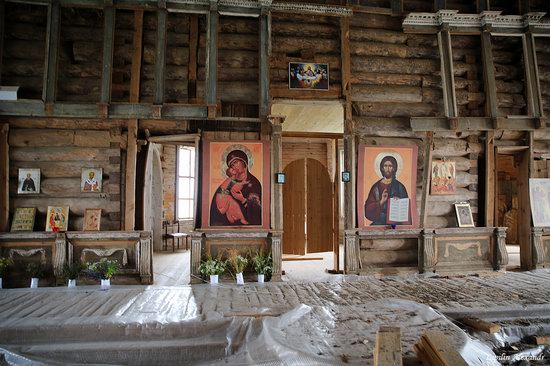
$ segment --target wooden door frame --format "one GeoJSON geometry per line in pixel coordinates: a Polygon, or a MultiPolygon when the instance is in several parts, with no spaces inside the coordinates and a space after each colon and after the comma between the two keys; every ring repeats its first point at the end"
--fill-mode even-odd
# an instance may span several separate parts
{"type": "Polygon", "coordinates": [[[531,159],[531,150],[529,146],[499,146],[495,148],[494,170],[495,174],[494,183],[494,200],[493,213],[495,220],[495,225],[497,225],[498,209],[498,155],[511,155],[521,161],[518,167],[518,239],[520,250],[520,269],[526,271],[532,268],[531,222],[531,213],[529,195],[529,179],[531,176],[531,159]]]}
{"type": "MultiPolygon", "coordinates": [[[[340,255],[339,251],[340,247],[340,229],[339,220],[340,216],[339,211],[339,187],[340,179],[339,175],[340,167],[338,143],[339,139],[343,141],[344,135],[343,133],[322,133],[286,132],[282,132],[282,144],[295,141],[300,142],[304,142],[304,139],[310,139],[318,141],[323,139],[327,144],[327,157],[331,157],[335,162],[334,168],[333,207],[333,243],[334,269],[330,272],[340,273],[340,267],[339,265],[340,255]]],[[[329,177],[331,176],[331,172],[329,170],[329,177]]],[[[284,212],[284,207],[282,209],[284,212]]]]}

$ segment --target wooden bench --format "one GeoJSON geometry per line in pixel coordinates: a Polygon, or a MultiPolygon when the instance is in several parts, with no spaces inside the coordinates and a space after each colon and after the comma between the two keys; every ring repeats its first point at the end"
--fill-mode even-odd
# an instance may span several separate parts
{"type": "Polygon", "coordinates": [[[163,244],[163,250],[168,250],[169,241],[171,238],[172,250],[175,253],[176,244],[178,249],[180,248],[180,239],[183,238],[185,239],[185,250],[189,249],[188,237],[190,237],[189,233],[183,232],[180,229],[180,221],[175,221],[171,224],[168,220],[162,223],[164,227],[163,244]],[[174,232],[170,232],[171,229],[174,232]]]}

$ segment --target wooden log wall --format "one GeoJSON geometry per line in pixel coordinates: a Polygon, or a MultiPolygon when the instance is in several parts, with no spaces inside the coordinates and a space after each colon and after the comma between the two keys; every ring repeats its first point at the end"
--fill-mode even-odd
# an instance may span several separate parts
{"type": "Polygon", "coordinates": [[[43,76],[44,70],[47,12],[47,6],[34,6],[23,4],[7,2],[5,6],[5,34],[2,67],[2,85],[15,85],[20,86],[18,93],[19,98],[38,99],[42,98],[43,76]]]}
{"type": "Polygon", "coordinates": [[[272,53],[270,59],[270,94],[272,98],[317,99],[336,99],[342,96],[341,80],[341,67],[339,18],[307,15],[282,14],[272,13],[272,53]],[[329,91],[288,90],[288,72],[289,62],[308,62],[327,63],[329,67],[329,91]]]}
{"type": "MultiPolygon", "coordinates": [[[[404,34],[401,30],[401,18],[372,14],[357,14],[351,19],[350,40],[352,96],[354,119],[360,120],[364,117],[386,118],[390,117],[443,116],[444,112],[442,97],[439,56],[437,48],[437,38],[433,35],[422,35],[404,34]]],[[[389,127],[393,124],[381,123],[389,127]]]]}
{"type": "MultiPolygon", "coordinates": [[[[477,36],[452,35],[452,48],[453,64],[455,87],[458,110],[458,115],[462,117],[474,117],[485,116],[485,94],[483,91],[483,64],[481,54],[481,38],[477,36]]],[[[442,95],[437,96],[442,98],[442,95]]]]}
{"type": "Polygon", "coordinates": [[[120,128],[86,130],[77,128],[70,128],[70,124],[66,123],[64,128],[52,129],[32,128],[22,128],[15,119],[9,133],[10,156],[10,217],[17,207],[37,207],[35,231],[45,231],[46,212],[48,206],[69,206],[69,231],[82,231],[84,211],[88,208],[102,208],[101,230],[121,230],[121,147],[125,138],[120,128]],[[40,194],[17,195],[18,168],[39,168],[41,173],[40,194]],[[81,169],[87,167],[103,168],[103,188],[101,193],[81,193],[81,169]]]}
{"type": "Polygon", "coordinates": [[[111,100],[115,102],[129,102],[131,80],[132,58],[132,52],[134,45],[134,11],[117,9],[115,17],[115,39],[113,61],[111,100]]]}
{"type": "Polygon", "coordinates": [[[523,52],[518,52],[523,49],[521,37],[491,37],[492,43],[493,54],[495,69],[495,76],[497,87],[498,116],[503,117],[510,115],[528,115],[527,106],[523,61],[523,52]]]}
{"type": "MultiPolygon", "coordinates": [[[[176,13],[168,13],[167,22],[167,43],[166,56],[165,87],[165,102],[170,103],[187,103],[188,99],[188,85],[189,45],[189,37],[190,33],[189,28],[190,23],[188,14],[176,13]]],[[[148,68],[144,68],[144,73],[148,71],[148,68]]]]}
{"type": "MultiPolygon", "coordinates": [[[[417,164],[417,209],[420,216],[423,177],[426,134],[410,131],[409,116],[443,116],[441,81],[439,75],[439,60],[436,35],[404,34],[400,29],[400,20],[389,16],[370,14],[355,14],[351,21],[351,60],[353,115],[358,142],[373,145],[418,145],[419,153],[417,164]]],[[[478,204],[478,159],[483,153],[483,145],[479,139],[480,133],[467,132],[457,133],[449,131],[434,133],[433,160],[445,159],[457,162],[457,191],[455,195],[441,196],[429,196],[426,228],[456,227],[454,202],[469,201],[476,216],[478,204]]],[[[477,69],[463,62],[471,39],[458,39],[455,55],[455,72],[459,71],[457,77],[464,77],[456,87],[465,94],[467,100],[477,93],[468,88],[482,83],[482,78],[477,69]]],[[[464,104],[464,113],[475,114],[484,108],[476,100],[475,105],[464,104]]]]}
{"type": "MultiPolygon", "coordinates": [[[[219,20],[218,59],[218,79],[217,98],[222,104],[222,110],[224,105],[237,103],[258,104],[259,87],[259,20],[255,18],[220,16],[219,20]]],[[[200,94],[204,96],[205,78],[205,71],[204,66],[205,56],[200,66],[197,78],[203,82],[198,87],[200,94]]],[[[206,49],[206,33],[202,32],[200,36],[199,45],[201,52],[206,49]]]]}
{"type": "Polygon", "coordinates": [[[68,8],[61,8],[61,24],[57,94],[56,100],[65,101],[100,102],[100,92],[102,69],[103,39],[103,11],[98,9],[68,8]]]}

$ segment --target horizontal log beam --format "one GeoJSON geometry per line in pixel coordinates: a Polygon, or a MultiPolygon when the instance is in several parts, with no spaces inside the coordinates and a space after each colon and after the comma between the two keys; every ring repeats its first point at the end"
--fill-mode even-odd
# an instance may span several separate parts
{"type": "MultiPolygon", "coordinates": [[[[44,117],[63,117],[86,118],[100,118],[104,117],[100,109],[97,104],[74,103],[54,103],[51,109],[46,112],[42,101],[34,100],[19,100],[17,101],[0,101],[0,116],[21,116],[44,117]]],[[[203,105],[164,104],[161,108],[161,114],[158,115],[156,107],[151,104],[112,103],[108,108],[107,118],[139,119],[144,118],[152,118],[207,119],[207,106],[203,105]]]]}
{"type": "Polygon", "coordinates": [[[499,118],[495,119],[486,117],[459,117],[450,119],[445,117],[411,117],[410,124],[412,130],[417,132],[424,131],[446,131],[450,130],[463,131],[491,131],[495,129],[504,130],[534,130],[540,127],[540,119],[527,117],[513,118],[499,118]],[[451,127],[456,122],[456,128],[451,127]]]}

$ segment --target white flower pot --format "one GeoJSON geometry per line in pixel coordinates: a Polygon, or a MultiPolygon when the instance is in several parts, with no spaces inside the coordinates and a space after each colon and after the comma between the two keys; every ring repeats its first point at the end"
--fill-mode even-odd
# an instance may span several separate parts
{"type": "Polygon", "coordinates": [[[31,278],[31,281],[30,288],[38,288],[38,284],[39,280],[38,278],[31,278]]]}
{"type": "Polygon", "coordinates": [[[219,275],[210,275],[210,284],[218,284],[219,279],[219,275]]]}
{"type": "Polygon", "coordinates": [[[243,274],[241,271],[241,273],[237,273],[236,276],[238,286],[239,285],[244,285],[244,281],[243,274]]]}
{"type": "Polygon", "coordinates": [[[68,282],[68,286],[66,287],[71,288],[75,288],[76,286],[76,279],[69,279],[68,282]]]}
{"type": "Polygon", "coordinates": [[[101,290],[108,290],[110,287],[110,279],[101,279],[101,290]]]}
{"type": "Polygon", "coordinates": [[[264,283],[264,276],[266,275],[262,274],[257,274],[257,282],[260,283],[264,283]]]}

